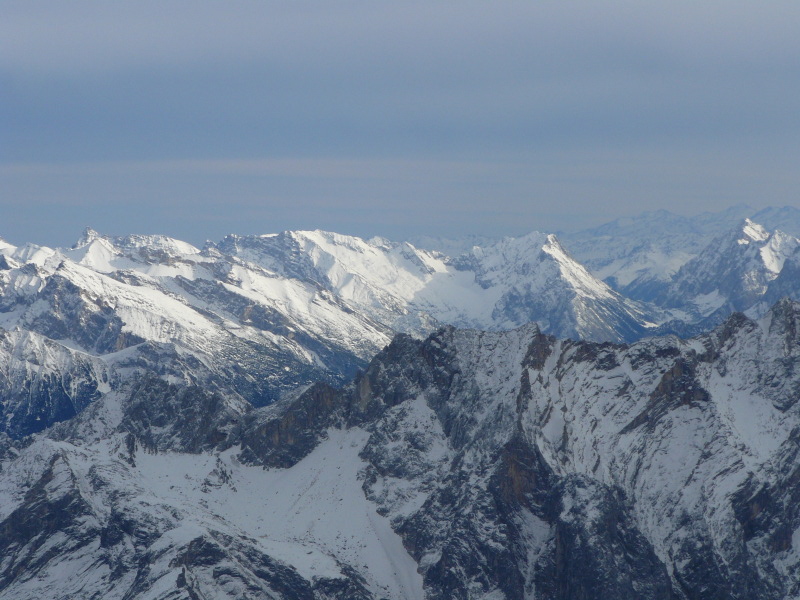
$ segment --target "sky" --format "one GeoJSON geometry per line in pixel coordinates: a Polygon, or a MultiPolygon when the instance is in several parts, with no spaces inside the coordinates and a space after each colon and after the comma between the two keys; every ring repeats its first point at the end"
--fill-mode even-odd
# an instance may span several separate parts
{"type": "Polygon", "coordinates": [[[756,208],[800,203],[800,2],[624,2],[348,1],[161,1],[113,2],[3,0],[0,8],[0,237],[12,242],[70,246],[88,225],[106,234],[163,233],[198,244],[230,233],[251,234],[319,228],[363,236],[382,235],[396,240],[419,235],[518,235],[533,230],[575,230],[661,207],[686,216],[745,202],[756,208]]]}

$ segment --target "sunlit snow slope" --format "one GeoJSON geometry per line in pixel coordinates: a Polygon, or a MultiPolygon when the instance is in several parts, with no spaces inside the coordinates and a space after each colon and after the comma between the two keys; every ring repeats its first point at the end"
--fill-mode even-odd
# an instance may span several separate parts
{"type": "Polygon", "coordinates": [[[88,229],[72,249],[1,245],[0,257],[0,362],[6,365],[0,385],[3,396],[0,429],[18,437],[74,415],[99,396],[122,387],[150,372],[172,383],[207,385],[234,403],[268,404],[297,387],[317,380],[341,384],[389,341],[396,330],[424,336],[442,323],[501,331],[536,320],[545,331],[570,337],[617,341],[635,339],[645,334],[661,314],[624,299],[574,261],[553,236],[536,233],[473,250],[456,259],[378,238],[368,240],[316,230],[247,237],[230,236],[203,249],[163,236],[107,237],[88,229]]]}

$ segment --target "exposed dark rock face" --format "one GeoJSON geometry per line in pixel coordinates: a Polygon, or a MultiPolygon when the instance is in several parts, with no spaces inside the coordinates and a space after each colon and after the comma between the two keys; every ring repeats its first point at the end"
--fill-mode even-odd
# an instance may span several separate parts
{"type": "Polygon", "coordinates": [[[3,549],[3,569],[0,575],[0,590],[7,588],[14,581],[33,578],[46,569],[50,560],[59,553],[78,554],[90,551],[87,547],[98,534],[97,524],[91,521],[91,509],[74,485],[74,481],[62,457],[55,454],[40,477],[26,492],[20,505],[0,523],[0,545],[3,549]],[[59,538],[59,532],[65,545],[53,545],[53,540],[59,538]]]}
{"type": "Polygon", "coordinates": [[[131,435],[146,451],[172,451],[196,453],[222,447],[239,421],[241,413],[230,406],[219,395],[206,392],[194,386],[178,387],[155,377],[146,377],[135,386],[125,406],[120,429],[131,435]]]}
{"type": "MultiPolygon", "coordinates": [[[[324,384],[315,384],[290,403],[290,407],[275,418],[265,418],[257,411],[246,417],[239,442],[242,447],[241,459],[252,464],[259,464],[265,467],[289,468],[310,453],[325,436],[326,429],[340,422],[337,416],[341,411],[341,403],[337,391],[324,384]]],[[[276,407],[272,407],[261,412],[274,413],[276,407]]]]}

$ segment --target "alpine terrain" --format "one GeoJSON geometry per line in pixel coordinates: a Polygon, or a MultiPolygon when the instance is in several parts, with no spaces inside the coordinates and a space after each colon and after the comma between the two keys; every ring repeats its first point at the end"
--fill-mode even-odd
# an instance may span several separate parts
{"type": "Polygon", "coordinates": [[[155,377],[141,380],[128,396],[106,395],[69,421],[22,441],[3,441],[0,480],[0,598],[429,598],[620,598],[780,599],[800,594],[800,456],[800,337],[800,305],[785,299],[756,321],[737,313],[711,333],[686,341],[674,337],[652,338],[629,345],[562,340],[545,335],[533,324],[503,333],[442,328],[423,341],[400,334],[352,382],[338,390],[319,383],[260,410],[228,403],[216,393],[196,386],[180,387],[155,377]]]}
{"type": "Polygon", "coordinates": [[[201,247],[160,235],[105,236],[88,228],[71,249],[0,242],[0,599],[153,600],[261,599],[466,600],[710,599],[787,600],[800,598],[800,235],[800,210],[735,208],[690,220],[662,211],[559,237],[537,231],[517,238],[395,241],[314,231],[228,237],[201,247]]]}
{"type": "Polygon", "coordinates": [[[319,231],[244,237],[232,236],[202,249],[164,236],[106,237],[88,229],[72,249],[0,244],[0,361],[2,365],[0,430],[18,438],[75,415],[101,396],[124,388],[147,372],[174,384],[194,384],[217,392],[231,404],[267,405],[299,386],[318,381],[342,385],[399,331],[424,336],[442,324],[503,330],[537,320],[545,331],[578,338],[618,341],[640,338],[663,312],[623,298],[573,260],[553,236],[536,233],[475,249],[456,259],[379,238],[368,240],[319,231]]]}

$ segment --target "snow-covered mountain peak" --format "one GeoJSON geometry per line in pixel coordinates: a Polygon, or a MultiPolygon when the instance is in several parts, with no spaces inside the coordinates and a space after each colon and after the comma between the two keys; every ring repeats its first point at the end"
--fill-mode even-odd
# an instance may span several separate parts
{"type": "Polygon", "coordinates": [[[103,238],[102,234],[90,227],[86,226],[83,231],[81,235],[72,247],[72,249],[78,249],[93,242],[94,240],[103,238]]]}
{"type": "Polygon", "coordinates": [[[201,250],[190,244],[164,235],[141,235],[135,234],[115,237],[107,236],[87,227],[79,240],[71,249],[62,252],[72,260],[99,272],[108,273],[119,270],[136,268],[137,264],[149,264],[187,259],[200,254],[201,250]]]}
{"type": "Polygon", "coordinates": [[[762,226],[745,217],[739,229],[744,237],[739,237],[736,241],[740,244],[748,244],[752,242],[761,242],[765,241],[770,237],[770,233],[762,226]]]}
{"type": "Polygon", "coordinates": [[[2,252],[11,258],[21,263],[31,263],[41,267],[51,263],[54,256],[58,254],[57,250],[45,246],[41,246],[33,243],[27,243],[17,247],[12,246],[2,252]]]}
{"type": "Polygon", "coordinates": [[[17,248],[2,238],[0,238],[0,253],[5,254],[13,252],[17,248]]]}
{"type": "Polygon", "coordinates": [[[477,258],[487,271],[492,271],[505,264],[518,264],[529,260],[540,253],[544,245],[548,243],[548,234],[537,231],[533,231],[523,236],[517,237],[505,237],[493,244],[482,246],[474,246],[467,254],[477,258]]]}
{"type": "Polygon", "coordinates": [[[800,240],[780,231],[771,232],[751,219],[744,219],[738,226],[719,236],[713,241],[696,257],[685,264],[674,277],[667,299],[672,306],[693,307],[705,317],[719,311],[723,313],[733,310],[743,311],[752,307],[766,294],[771,282],[777,278],[785,263],[795,252],[800,244],[800,240]]]}
{"type": "Polygon", "coordinates": [[[547,236],[547,243],[542,247],[542,251],[553,257],[559,266],[563,277],[577,290],[584,294],[599,298],[610,298],[616,295],[609,286],[595,277],[582,265],[573,258],[560,243],[556,236],[551,234],[547,236]]]}
{"type": "Polygon", "coordinates": [[[593,276],[585,268],[572,258],[560,243],[556,235],[535,231],[517,238],[506,238],[489,247],[475,247],[470,254],[479,280],[484,285],[496,285],[512,281],[518,286],[526,286],[544,293],[553,287],[559,281],[578,295],[596,298],[611,298],[614,294],[607,285],[593,276]]]}
{"type": "Polygon", "coordinates": [[[706,261],[712,253],[722,257],[741,256],[740,260],[745,260],[751,263],[751,268],[764,268],[774,274],[779,273],[786,258],[792,254],[800,242],[797,238],[778,230],[770,231],[760,224],[746,217],[739,226],[731,230],[725,235],[719,236],[715,251],[708,249],[704,250],[702,254],[706,261]]]}
{"type": "Polygon", "coordinates": [[[516,237],[505,237],[493,244],[482,246],[473,246],[472,253],[478,255],[485,255],[490,252],[512,260],[516,259],[519,255],[531,252],[538,252],[548,242],[549,234],[534,230],[522,236],[516,237]]]}
{"type": "Polygon", "coordinates": [[[114,246],[111,241],[99,235],[91,238],[87,238],[84,243],[78,243],[70,250],[62,251],[68,258],[77,263],[85,266],[95,271],[103,273],[109,273],[118,269],[120,265],[114,264],[121,254],[114,246]]]}

